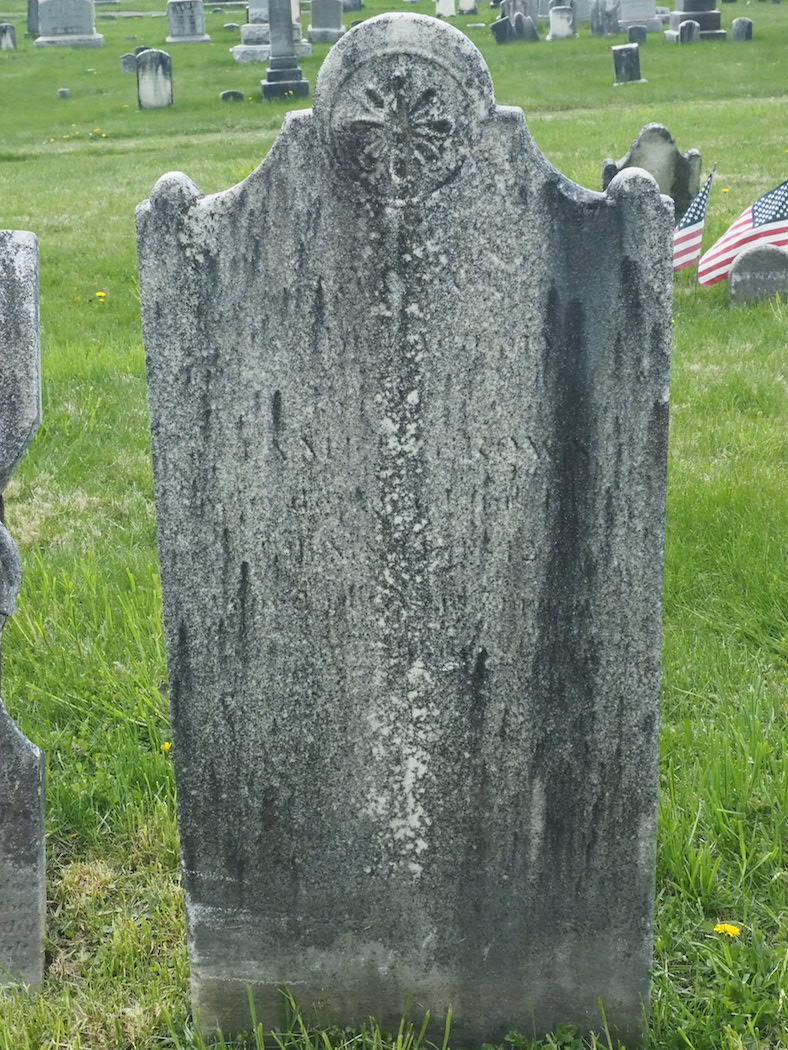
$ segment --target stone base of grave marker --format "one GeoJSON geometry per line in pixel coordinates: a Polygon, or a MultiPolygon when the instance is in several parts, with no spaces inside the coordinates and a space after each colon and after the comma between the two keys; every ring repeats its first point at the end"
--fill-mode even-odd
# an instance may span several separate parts
{"type": "Polygon", "coordinates": [[[262,98],[268,100],[290,96],[305,97],[309,95],[309,81],[302,76],[301,69],[289,58],[276,59],[270,59],[270,66],[265,79],[260,82],[262,98]]]}
{"type": "Polygon", "coordinates": [[[165,42],[168,44],[187,44],[208,43],[212,42],[212,38],[206,33],[188,36],[167,36],[165,42]]]}
{"type": "Polygon", "coordinates": [[[319,44],[326,43],[335,44],[345,33],[346,29],[316,28],[309,24],[307,36],[310,44],[319,44]]]}
{"type": "Polygon", "coordinates": [[[34,46],[41,48],[58,47],[85,48],[101,48],[105,46],[105,37],[97,33],[92,34],[41,36],[35,39],[34,46]]]}
{"type": "Polygon", "coordinates": [[[719,30],[721,26],[721,13],[718,9],[711,11],[707,11],[687,12],[675,11],[671,13],[669,21],[669,29],[677,31],[684,20],[691,19],[699,25],[700,31],[719,30]]]}
{"type": "Polygon", "coordinates": [[[521,111],[496,107],[489,72],[471,41],[443,21],[392,13],[364,22],[332,47],[320,70],[313,109],[291,114],[262,165],[238,186],[206,197],[181,173],[164,176],[138,211],[140,270],[193,1005],[204,1029],[249,1030],[249,994],[266,1028],[282,1019],[282,987],[290,988],[308,1018],[357,1025],[373,1014],[385,1029],[396,1029],[406,1000],[414,1012],[431,1011],[431,1039],[453,1009],[452,1046],[499,1042],[511,1030],[539,1036],[564,1022],[599,1031],[601,1001],[613,1039],[636,1041],[648,995],[655,860],[658,712],[673,216],[650,175],[625,170],[602,199],[559,175],[532,142],[521,111]],[[517,191],[491,195],[493,182],[517,191]]]}

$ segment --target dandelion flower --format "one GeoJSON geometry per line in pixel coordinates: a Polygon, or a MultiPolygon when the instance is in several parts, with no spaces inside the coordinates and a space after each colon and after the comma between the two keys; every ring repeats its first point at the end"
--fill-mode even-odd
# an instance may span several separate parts
{"type": "Polygon", "coordinates": [[[731,938],[735,938],[739,936],[741,932],[741,929],[735,925],[727,923],[717,923],[714,928],[714,932],[726,935],[731,938]]]}
{"type": "Polygon", "coordinates": [[[727,193],[729,192],[729,188],[722,188],[721,192],[723,193],[727,193]]]}
{"type": "Polygon", "coordinates": [[[172,744],[169,740],[161,744],[161,752],[166,755],[172,749],[172,744]]]}
{"type": "Polygon", "coordinates": [[[102,299],[106,298],[107,293],[104,291],[98,291],[94,294],[97,298],[102,299]]]}

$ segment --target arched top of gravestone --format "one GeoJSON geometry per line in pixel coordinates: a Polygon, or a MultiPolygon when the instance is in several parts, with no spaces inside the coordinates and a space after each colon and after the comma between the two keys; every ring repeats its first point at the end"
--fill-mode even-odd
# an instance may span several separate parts
{"type": "Polygon", "coordinates": [[[657,123],[649,123],[642,128],[632,143],[628,152],[617,162],[609,158],[602,163],[601,186],[604,191],[616,175],[625,168],[638,167],[649,172],[656,180],[662,192],[671,197],[675,204],[677,220],[685,213],[691,201],[700,190],[701,154],[696,148],[683,152],[677,148],[675,139],[664,125],[657,123]]]}

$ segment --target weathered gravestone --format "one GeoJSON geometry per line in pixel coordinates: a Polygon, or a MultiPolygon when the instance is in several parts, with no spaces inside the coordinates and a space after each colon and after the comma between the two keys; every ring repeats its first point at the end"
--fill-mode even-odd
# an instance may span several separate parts
{"type": "Polygon", "coordinates": [[[619,23],[618,28],[619,32],[626,32],[630,25],[643,25],[648,32],[662,32],[662,21],[656,10],[656,0],[619,0],[619,23]]]}
{"type": "Polygon", "coordinates": [[[514,29],[511,20],[506,15],[497,19],[490,24],[491,31],[497,43],[502,44],[509,42],[515,38],[514,29]]]}
{"type": "Polygon", "coordinates": [[[163,108],[173,104],[173,91],[171,58],[168,53],[157,49],[146,49],[137,56],[136,68],[138,108],[163,108]]]}
{"type": "Polygon", "coordinates": [[[590,30],[592,36],[603,37],[617,34],[620,15],[619,0],[594,0],[591,6],[590,15],[590,30]]]}
{"type": "MultiPolygon", "coordinates": [[[[44,755],[22,735],[0,702],[0,985],[19,982],[37,988],[43,977],[45,902],[44,839],[44,755]]],[[[21,573],[18,552],[3,524],[2,492],[41,422],[38,310],[38,256],[36,239],[32,233],[0,230],[0,636],[5,619],[14,613],[21,573]]]]}
{"type": "Polygon", "coordinates": [[[395,1029],[405,1000],[432,1012],[433,1034],[453,1008],[452,1043],[461,1048],[566,1022],[598,1028],[600,999],[619,1038],[636,1039],[648,988],[655,861],[657,719],[667,422],[673,212],[648,174],[628,170],[602,195],[582,189],[553,170],[531,140],[520,110],[496,107],[484,59],[463,33],[422,15],[386,14],[355,27],[332,48],[320,71],[313,110],[291,113],[264,163],[240,185],[207,198],[180,172],[164,176],[138,211],[138,237],[180,825],[194,1004],[204,1028],[248,1028],[248,987],[266,1024],[276,1024],[287,985],[308,1016],[356,1024],[370,1016],[395,1029]]]}
{"type": "Polygon", "coordinates": [[[39,37],[38,4],[40,0],[28,0],[27,7],[27,18],[26,25],[27,31],[26,36],[34,38],[39,37]]]}
{"type": "Polygon", "coordinates": [[[167,14],[169,34],[166,38],[166,43],[171,44],[211,42],[211,37],[205,32],[205,18],[202,0],[170,0],[167,4],[167,14]]]}
{"type": "Polygon", "coordinates": [[[104,46],[106,39],[95,31],[95,13],[93,0],[39,0],[38,6],[39,36],[34,42],[36,47],[86,47],[95,48],[104,46]]]}
{"type": "Polygon", "coordinates": [[[546,39],[549,41],[574,37],[576,34],[574,12],[572,8],[568,6],[552,6],[549,11],[550,26],[548,35],[546,39]]]}
{"type": "Polygon", "coordinates": [[[456,17],[456,13],[455,0],[434,0],[434,12],[436,17],[441,18],[452,18],[456,17]]]}
{"type": "Polygon", "coordinates": [[[647,43],[648,31],[644,25],[630,25],[627,30],[627,37],[628,43],[642,46],[647,43]]]}
{"type": "Polygon", "coordinates": [[[458,14],[462,16],[469,16],[477,13],[477,5],[475,0],[458,0],[458,14]]]}
{"type": "Polygon", "coordinates": [[[287,96],[304,97],[308,95],[309,83],[303,76],[297,61],[296,48],[293,35],[292,13],[289,0],[270,0],[270,58],[265,80],[260,82],[262,98],[268,100],[287,96]]]}
{"type": "Polygon", "coordinates": [[[335,43],[344,33],[342,0],[312,0],[311,11],[311,20],[308,31],[308,38],[311,43],[335,43]]]}
{"type": "MultiPolygon", "coordinates": [[[[686,21],[695,21],[699,27],[699,39],[706,41],[725,40],[727,35],[726,31],[721,29],[721,12],[715,8],[715,0],[676,0],[676,8],[669,16],[669,28],[668,33],[680,33],[681,24],[686,21]]],[[[672,37],[665,36],[669,41],[672,37]]],[[[679,36],[679,42],[683,42],[679,36]]]]}
{"type": "Polygon", "coordinates": [[[671,197],[675,203],[676,219],[681,218],[700,189],[701,155],[697,149],[690,149],[685,153],[679,150],[673,137],[665,126],[657,123],[649,123],[641,129],[625,155],[617,162],[609,158],[602,163],[601,186],[604,191],[617,174],[624,169],[634,167],[644,169],[655,178],[662,193],[671,197]]]}
{"type": "Polygon", "coordinates": [[[755,244],[748,247],[738,254],[732,263],[728,277],[730,300],[733,305],[740,305],[781,296],[784,300],[788,300],[788,250],[774,245],[759,245],[755,244]]]}
{"type": "Polygon", "coordinates": [[[614,66],[614,84],[620,84],[638,82],[644,82],[641,76],[639,53],[639,46],[636,42],[627,44],[611,47],[614,66]]]}
{"type": "Polygon", "coordinates": [[[137,56],[133,53],[127,53],[120,56],[121,72],[124,74],[136,74],[137,56]]]}
{"type": "Polygon", "coordinates": [[[16,34],[16,30],[14,25],[9,23],[2,23],[0,26],[0,51],[15,51],[17,47],[16,34]]]}
{"type": "Polygon", "coordinates": [[[731,26],[731,39],[735,42],[746,42],[752,40],[752,28],[753,24],[751,19],[744,17],[740,17],[733,20],[731,26]]]}

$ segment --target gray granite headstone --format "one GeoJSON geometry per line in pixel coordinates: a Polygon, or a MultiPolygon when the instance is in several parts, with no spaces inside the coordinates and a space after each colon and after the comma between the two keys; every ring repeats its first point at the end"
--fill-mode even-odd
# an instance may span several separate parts
{"type": "Polygon", "coordinates": [[[509,42],[514,39],[515,35],[512,23],[508,16],[504,16],[493,21],[490,25],[491,31],[497,43],[502,44],[509,42]]]}
{"type": "Polygon", "coordinates": [[[363,0],[343,0],[343,8],[345,12],[352,11],[356,11],[361,10],[363,4],[363,0]]]}
{"type": "Polygon", "coordinates": [[[66,88],[59,88],[56,93],[56,97],[61,99],[65,99],[70,98],[71,94],[70,89],[66,88]]]}
{"type": "Polygon", "coordinates": [[[620,15],[619,0],[593,0],[590,11],[590,25],[591,35],[599,37],[617,35],[620,15]]]}
{"type": "Polygon", "coordinates": [[[524,40],[531,42],[537,42],[540,40],[538,28],[533,18],[529,16],[525,16],[523,20],[523,30],[521,35],[524,40]]]}
{"type": "Polygon", "coordinates": [[[572,8],[568,6],[555,6],[550,8],[549,15],[550,20],[549,33],[546,39],[549,41],[574,37],[576,34],[574,12],[572,8]]]}
{"type": "Polygon", "coordinates": [[[669,27],[665,34],[666,41],[675,42],[681,42],[680,31],[680,26],[683,21],[691,20],[697,22],[699,29],[699,40],[704,41],[713,41],[726,40],[727,32],[721,29],[721,12],[716,9],[716,0],[675,0],[675,10],[671,12],[668,19],[669,27]]]}
{"type": "Polygon", "coordinates": [[[411,14],[386,14],[351,29],[329,52],[320,71],[312,110],[290,113],[264,163],[238,186],[206,197],[180,172],[163,177],[137,215],[162,582],[194,1008],[205,1030],[249,1028],[248,987],[267,1026],[279,1018],[282,985],[291,988],[307,1017],[355,1025],[373,1014],[385,1029],[396,1029],[405,1000],[431,1012],[433,1038],[453,1007],[452,1044],[468,1048],[515,1031],[540,1034],[561,1022],[599,1029],[601,1000],[616,1038],[637,1039],[647,996],[655,865],[657,723],[674,211],[645,172],[625,170],[603,195],[582,189],[553,169],[533,143],[520,110],[496,107],[488,68],[467,37],[445,23],[411,14]]]}
{"type": "MultiPolygon", "coordinates": [[[[44,837],[44,755],[22,735],[0,702],[0,985],[19,982],[37,988],[43,977],[45,905],[44,837]]],[[[0,230],[0,636],[7,617],[13,614],[21,576],[19,557],[14,543],[3,524],[2,494],[15,468],[39,427],[41,411],[38,306],[38,252],[36,238],[32,233],[0,230]]]]}
{"type": "Polygon", "coordinates": [[[628,43],[633,44],[643,45],[647,42],[648,34],[647,28],[645,26],[636,24],[628,26],[627,35],[628,43]]]}
{"type": "Polygon", "coordinates": [[[639,53],[639,46],[636,42],[611,47],[614,66],[614,84],[620,84],[638,82],[643,82],[641,75],[639,53]]]}
{"type": "Polygon", "coordinates": [[[458,0],[458,14],[462,16],[468,16],[476,14],[478,9],[477,7],[476,0],[458,0]]]}
{"type": "Polygon", "coordinates": [[[120,58],[121,72],[125,74],[135,74],[137,65],[137,56],[133,52],[121,55],[120,58]]]}
{"type": "Polygon", "coordinates": [[[753,24],[751,19],[744,17],[740,17],[733,20],[731,26],[731,39],[735,42],[746,42],[752,40],[752,30],[753,24]]]}
{"type": "Polygon", "coordinates": [[[262,99],[269,100],[285,97],[306,97],[309,91],[309,83],[302,75],[297,59],[293,36],[292,12],[289,0],[270,0],[269,10],[270,18],[270,58],[266,78],[260,82],[262,99]]]}
{"type": "Polygon", "coordinates": [[[38,4],[40,0],[27,0],[27,22],[26,20],[27,36],[34,38],[39,37],[38,4]]]}
{"type": "Polygon", "coordinates": [[[15,25],[8,23],[2,23],[0,26],[0,51],[15,51],[17,48],[16,33],[15,25]]]}
{"type": "Polygon", "coordinates": [[[248,20],[250,23],[263,24],[268,24],[269,18],[269,0],[253,0],[248,7],[248,20]]]}
{"type": "Polygon", "coordinates": [[[225,90],[220,93],[220,100],[226,102],[241,102],[245,100],[245,96],[244,92],[237,90],[225,90]]]}
{"type": "Polygon", "coordinates": [[[205,19],[204,8],[202,0],[168,0],[167,7],[167,14],[169,34],[166,38],[166,43],[171,44],[194,43],[206,43],[211,41],[211,37],[205,32],[205,19]]]}
{"type": "Polygon", "coordinates": [[[674,200],[677,220],[684,215],[692,200],[699,193],[702,158],[698,149],[690,149],[686,153],[679,150],[673,137],[665,126],[657,123],[649,123],[642,128],[626,154],[617,162],[609,158],[603,162],[601,173],[601,188],[605,190],[619,171],[632,167],[644,169],[655,178],[662,192],[674,200]]]}
{"type": "Polygon", "coordinates": [[[311,43],[335,43],[344,33],[342,0],[312,0],[311,9],[311,20],[308,31],[308,38],[311,43]]]}
{"type": "Polygon", "coordinates": [[[678,43],[683,44],[695,43],[700,41],[700,26],[698,22],[692,19],[685,19],[681,21],[676,30],[678,37],[678,43]]]}
{"type": "Polygon", "coordinates": [[[137,56],[136,70],[138,105],[139,109],[163,108],[173,104],[172,68],[170,55],[162,50],[148,48],[137,56]]]}
{"type": "Polygon", "coordinates": [[[774,298],[779,294],[784,300],[788,300],[788,250],[774,245],[759,245],[755,244],[744,249],[733,261],[728,276],[730,300],[732,305],[741,305],[774,298]]]}
{"type": "Polygon", "coordinates": [[[39,37],[34,41],[36,47],[77,47],[94,48],[103,47],[105,42],[104,36],[95,32],[95,12],[93,0],[38,0],[39,37]]]}

